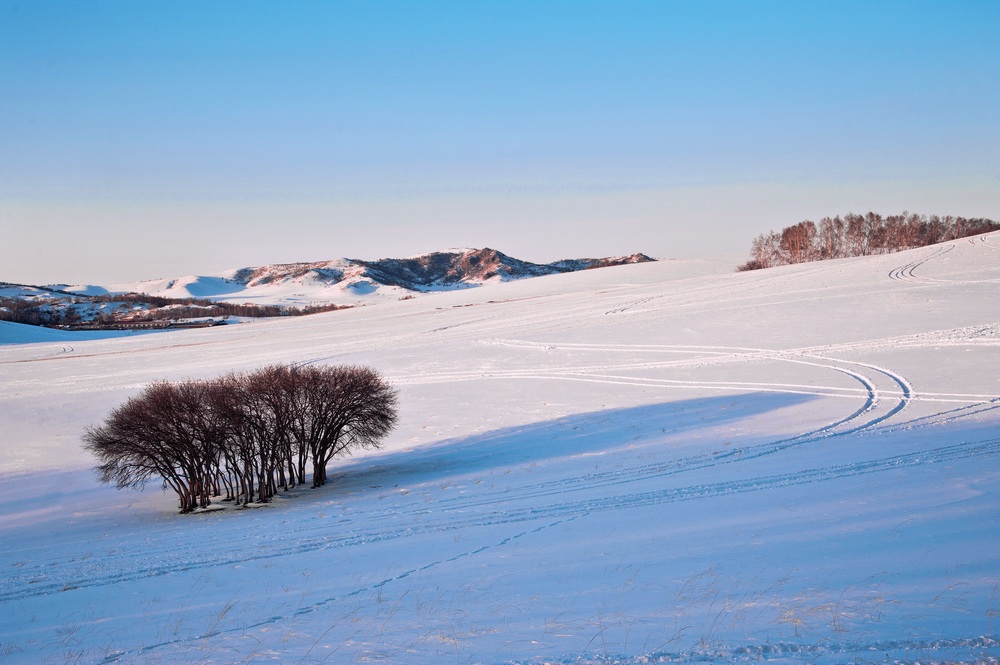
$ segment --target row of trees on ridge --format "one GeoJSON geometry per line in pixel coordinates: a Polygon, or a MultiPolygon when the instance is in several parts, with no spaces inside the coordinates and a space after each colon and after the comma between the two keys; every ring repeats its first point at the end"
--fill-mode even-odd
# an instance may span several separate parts
{"type": "Polygon", "coordinates": [[[96,468],[100,481],[122,488],[141,488],[151,479],[158,478],[178,496],[181,514],[210,506],[213,496],[242,505],[269,501],[280,490],[306,483],[309,469],[313,488],[324,485],[327,479],[326,465],[334,458],[361,448],[377,448],[382,438],[391,431],[397,421],[397,393],[376,371],[365,367],[345,366],[301,367],[273,365],[248,373],[234,373],[210,380],[154,383],[112,411],[103,424],[87,428],[83,436],[84,445],[100,462],[96,468]]]}
{"type": "Polygon", "coordinates": [[[885,217],[872,211],[864,215],[851,213],[844,216],[825,217],[817,224],[809,220],[784,228],[780,233],[772,231],[759,236],[753,241],[750,260],[737,269],[742,271],[810,261],[889,253],[1000,230],[1000,223],[985,218],[941,217],[934,215],[929,216],[905,212],[885,217]]]}

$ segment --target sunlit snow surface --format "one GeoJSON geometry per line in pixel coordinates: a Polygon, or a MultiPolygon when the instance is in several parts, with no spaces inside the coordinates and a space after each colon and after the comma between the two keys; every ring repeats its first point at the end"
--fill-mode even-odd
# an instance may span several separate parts
{"type": "Polygon", "coordinates": [[[0,330],[0,662],[11,663],[593,663],[708,662],[724,663],[997,662],[1000,644],[1000,234],[892,255],[794,266],[768,271],[714,274],[700,263],[662,262],[540,278],[289,320],[269,320],[228,327],[93,339],[7,325],[0,330]],[[400,388],[401,422],[381,452],[337,462],[327,488],[294,490],[266,507],[178,516],[170,494],[121,492],[97,485],[78,436],[150,380],[210,377],[275,362],[371,364],[400,388]]]}

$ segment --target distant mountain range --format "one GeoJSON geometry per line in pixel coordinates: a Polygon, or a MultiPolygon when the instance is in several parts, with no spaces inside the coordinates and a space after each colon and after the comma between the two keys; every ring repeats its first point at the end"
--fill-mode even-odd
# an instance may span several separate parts
{"type": "Polygon", "coordinates": [[[0,284],[0,319],[46,325],[86,325],[99,320],[104,324],[175,318],[227,314],[262,316],[340,306],[351,306],[410,296],[419,293],[450,290],[561,273],[654,261],[644,254],[596,259],[572,259],[540,264],[520,260],[490,248],[452,250],[399,259],[360,260],[352,259],[246,267],[211,275],[152,280],[106,286],[60,284],[38,287],[0,284]],[[252,307],[239,310],[225,303],[252,307]]]}

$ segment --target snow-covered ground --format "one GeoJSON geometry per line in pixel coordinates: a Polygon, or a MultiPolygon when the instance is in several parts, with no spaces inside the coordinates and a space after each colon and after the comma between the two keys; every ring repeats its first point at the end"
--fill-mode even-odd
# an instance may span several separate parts
{"type": "Polygon", "coordinates": [[[711,275],[693,262],[659,262],[546,277],[294,319],[262,320],[242,326],[96,338],[3,325],[0,337],[0,661],[14,663],[300,663],[997,662],[1000,643],[1000,233],[892,255],[711,275]],[[400,388],[401,421],[382,451],[336,463],[327,488],[297,490],[264,508],[179,516],[169,494],[121,492],[96,484],[78,436],[150,380],[210,377],[275,362],[371,364],[400,388]]]}

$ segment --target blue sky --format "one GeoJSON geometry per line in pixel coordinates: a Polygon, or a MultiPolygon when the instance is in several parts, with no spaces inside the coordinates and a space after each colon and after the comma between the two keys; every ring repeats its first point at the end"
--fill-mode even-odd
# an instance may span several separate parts
{"type": "Polygon", "coordinates": [[[639,251],[668,258],[746,252],[754,235],[805,219],[852,211],[919,212],[1000,218],[1000,2],[154,2],[60,2],[0,0],[0,224],[0,280],[27,282],[98,282],[200,273],[268,262],[409,255],[454,246],[492,246],[530,261],[639,251]]]}

